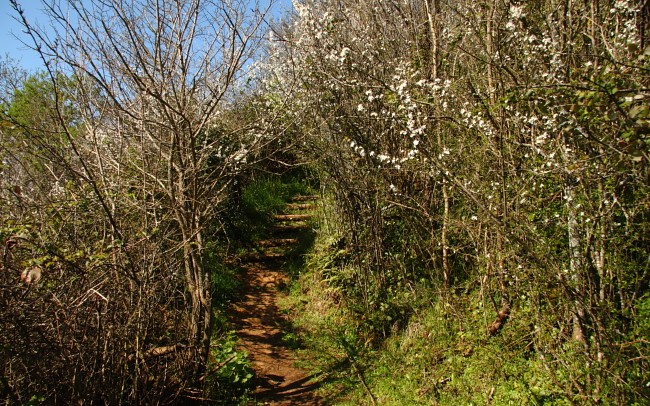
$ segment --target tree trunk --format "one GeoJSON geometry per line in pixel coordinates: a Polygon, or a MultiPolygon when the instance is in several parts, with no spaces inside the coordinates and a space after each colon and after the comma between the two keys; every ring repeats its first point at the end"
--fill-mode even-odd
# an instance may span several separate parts
{"type": "Polygon", "coordinates": [[[569,263],[570,267],[569,271],[572,287],[574,291],[572,316],[573,322],[573,337],[575,340],[586,344],[586,340],[584,332],[583,323],[585,315],[584,309],[581,301],[583,298],[581,285],[584,272],[584,263],[582,253],[582,245],[578,228],[577,215],[574,186],[570,184],[573,180],[569,179],[564,189],[566,202],[567,216],[568,245],[570,257],[569,263]]]}
{"type": "MultiPolygon", "coordinates": [[[[430,75],[429,79],[434,81],[438,79],[439,51],[438,19],[440,11],[440,8],[438,0],[425,1],[431,46],[429,51],[430,55],[430,75]]],[[[443,179],[442,183],[443,203],[443,214],[440,241],[442,252],[442,272],[444,287],[448,289],[450,285],[450,274],[448,252],[448,239],[449,209],[449,197],[447,180],[443,179]]],[[[439,122],[436,120],[433,126],[433,130],[436,134],[439,151],[443,151],[444,146],[439,122]]]]}

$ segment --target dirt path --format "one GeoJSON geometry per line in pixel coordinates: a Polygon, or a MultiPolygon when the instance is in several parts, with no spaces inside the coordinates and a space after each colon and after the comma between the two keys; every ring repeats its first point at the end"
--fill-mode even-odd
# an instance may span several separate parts
{"type": "MultiPolygon", "coordinates": [[[[256,254],[243,258],[241,279],[243,283],[240,300],[231,307],[231,320],[236,325],[239,337],[250,358],[255,374],[255,383],[254,398],[262,405],[323,405],[322,400],[314,392],[318,384],[312,380],[307,372],[294,366],[296,360],[295,355],[282,339],[290,322],[277,306],[278,299],[283,294],[279,288],[288,283],[289,279],[283,269],[284,257],[275,250],[267,256],[256,254]]],[[[285,251],[288,239],[284,236],[275,240],[264,241],[260,246],[281,246],[285,251]]],[[[276,221],[295,221],[296,219],[279,217],[276,221]]]]}

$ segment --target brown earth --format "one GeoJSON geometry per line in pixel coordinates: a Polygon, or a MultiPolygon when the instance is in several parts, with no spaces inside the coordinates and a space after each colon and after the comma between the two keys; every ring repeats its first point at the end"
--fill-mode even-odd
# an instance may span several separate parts
{"type": "MultiPolygon", "coordinates": [[[[313,379],[308,372],[295,366],[296,356],[283,339],[284,334],[290,330],[290,320],[279,310],[278,301],[283,294],[280,289],[290,281],[283,269],[284,255],[276,253],[248,255],[242,257],[242,271],[241,275],[242,287],[239,301],[233,304],[230,310],[230,317],[237,330],[242,346],[248,353],[255,373],[253,397],[261,405],[324,405],[323,401],[315,392],[319,383],[313,379]]],[[[275,242],[266,239],[260,246],[285,246],[289,242],[286,237],[275,242]]],[[[276,220],[294,220],[287,217],[280,217],[276,220]]],[[[300,220],[306,219],[301,215],[300,220]]]]}

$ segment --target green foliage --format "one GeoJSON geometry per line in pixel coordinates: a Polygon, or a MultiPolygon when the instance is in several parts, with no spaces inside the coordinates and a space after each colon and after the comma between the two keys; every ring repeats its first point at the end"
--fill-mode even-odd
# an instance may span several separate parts
{"type": "Polygon", "coordinates": [[[45,397],[36,395],[35,395],[31,397],[28,402],[23,405],[24,406],[35,406],[43,404],[45,401],[45,397]]]}
{"type": "Polygon", "coordinates": [[[290,177],[285,179],[277,177],[269,177],[269,178],[256,181],[253,182],[245,188],[242,194],[242,203],[246,211],[250,213],[255,213],[268,216],[277,213],[288,201],[291,197],[301,194],[310,194],[311,190],[305,182],[298,178],[290,177]]]}
{"type": "Polygon", "coordinates": [[[61,74],[57,75],[57,86],[55,87],[46,73],[38,73],[27,78],[20,88],[16,89],[9,105],[4,113],[18,127],[32,133],[38,131],[44,133],[48,143],[62,142],[56,138],[62,135],[55,130],[62,130],[62,124],[66,125],[71,133],[77,132],[75,127],[79,126],[81,117],[78,107],[74,105],[73,100],[70,94],[73,90],[74,80],[61,74]],[[61,117],[56,115],[57,108],[61,113],[61,117]]]}
{"type": "Polygon", "coordinates": [[[221,404],[231,404],[241,397],[249,388],[250,382],[254,375],[246,352],[238,349],[238,340],[234,331],[232,331],[221,336],[213,338],[214,343],[211,348],[208,367],[207,384],[209,388],[208,392],[212,399],[218,399],[221,404]]]}
{"type": "Polygon", "coordinates": [[[300,337],[294,332],[286,332],[283,334],[282,341],[285,343],[286,347],[292,350],[296,350],[301,348],[302,347],[302,343],[300,337]]]}
{"type": "Polygon", "coordinates": [[[14,91],[11,104],[5,113],[19,125],[30,128],[34,128],[43,124],[41,120],[51,116],[52,110],[54,106],[55,98],[54,88],[44,72],[38,75],[29,77],[23,84],[21,88],[14,91]]]}
{"type": "Polygon", "coordinates": [[[638,300],[636,308],[636,315],[637,325],[635,329],[635,334],[638,338],[643,339],[650,339],[650,295],[645,295],[644,297],[638,300]]]}
{"type": "MultiPolygon", "coordinates": [[[[387,290],[392,296],[385,296],[375,309],[363,306],[366,301],[377,300],[362,296],[365,292],[354,287],[360,275],[349,262],[349,252],[338,247],[338,239],[321,230],[314,249],[291,292],[291,297],[285,304],[295,319],[300,340],[315,371],[326,375],[325,386],[337,404],[350,405],[368,403],[368,392],[360,381],[362,375],[378,404],[394,405],[409,404],[493,404],[497,405],[528,404],[568,405],[588,399],[608,404],[620,404],[623,385],[606,377],[623,373],[631,380],[638,380],[636,387],[642,386],[642,361],[636,369],[623,364],[596,362],[598,353],[586,354],[583,346],[569,339],[570,333],[563,328],[564,316],[555,306],[561,293],[552,281],[535,281],[535,270],[531,268],[531,281],[512,281],[510,286],[512,314],[499,334],[490,338],[485,330],[498,311],[490,292],[470,278],[455,292],[443,294],[439,288],[424,281],[406,286],[394,286],[387,290]],[[531,298],[522,292],[537,291],[531,298]],[[387,327],[390,334],[378,333],[387,327]]],[[[647,352],[647,323],[640,322],[631,341],[640,354],[647,352]]],[[[640,300],[635,308],[637,321],[647,319],[647,297],[640,300]]],[[[607,352],[604,359],[615,360],[620,356],[607,352]]]]}
{"type": "Polygon", "coordinates": [[[305,180],[301,180],[301,176],[294,176],[290,174],[284,177],[270,176],[240,186],[240,192],[232,197],[225,221],[227,226],[229,235],[237,242],[250,245],[254,241],[264,238],[268,232],[273,219],[273,215],[278,213],[284,207],[291,197],[298,195],[307,195],[312,193],[312,189],[305,180]]]}
{"type": "Polygon", "coordinates": [[[242,194],[242,202],[243,208],[246,213],[251,215],[256,214],[262,216],[269,216],[280,210],[285,203],[287,187],[281,182],[275,179],[269,179],[255,182],[246,187],[242,194]]]}
{"type": "Polygon", "coordinates": [[[207,271],[211,273],[212,287],[213,307],[219,311],[223,311],[235,295],[239,285],[236,275],[236,271],[228,265],[224,264],[223,259],[225,255],[225,251],[222,247],[224,242],[217,240],[206,243],[206,248],[204,254],[204,260],[207,271]]]}

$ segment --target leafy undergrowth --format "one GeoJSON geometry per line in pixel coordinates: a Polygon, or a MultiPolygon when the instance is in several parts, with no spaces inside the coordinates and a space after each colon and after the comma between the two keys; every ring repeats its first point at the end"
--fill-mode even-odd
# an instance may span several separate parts
{"type": "Polygon", "coordinates": [[[231,209],[224,220],[230,240],[238,246],[249,246],[255,241],[267,237],[270,226],[274,223],[273,216],[282,210],[292,197],[299,195],[308,195],[313,193],[312,187],[299,175],[287,175],[283,177],[271,176],[255,181],[243,187],[240,193],[233,197],[231,204],[231,209]]]}
{"type": "Polygon", "coordinates": [[[302,340],[316,374],[323,374],[324,390],[334,404],[349,405],[372,404],[389,405],[472,404],[532,404],[553,398],[553,391],[546,376],[534,376],[539,367],[534,359],[526,359],[526,348],[525,326],[514,326],[508,330],[510,334],[485,342],[485,312],[477,311],[462,314],[457,319],[450,310],[451,304],[438,300],[415,311],[411,316],[406,328],[390,336],[379,345],[374,345],[364,318],[348,310],[335,290],[328,286],[317,266],[312,262],[310,272],[302,275],[293,288],[291,297],[285,304],[297,318],[293,321],[302,333],[302,340]]]}
{"type": "Polygon", "coordinates": [[[237,338],[233,331],[226,331],[221,333],[219,338],[215,340],[211,350],[209,371],[212,369],[208,379],[208,384],[211,389],[211,398],[215,400],[219,399],[222,404],[236,404],[246,397],[249,390],[249,383],[253,376],[252,369],[246,352],[238,348],[237,343],[237,338]]]}
{"type": "Polygon", "coordinates": [[[614,371],[615,365],[591,365],[583,353],[583,347],[561,337],[565,332],[552,323],[555,315],[534,314],[527,298],[519,298],[504,328],[491,338],[486,331],[499,309],[491,299],[482,295],[480,288],[467,282],[465,288],[446,294],[424,283],[405,289],[398,299],[374,312],[362,312],[352,298],[344,294],[344,287],[339,279],[346,272],[341,266],[340,256],[347,254],[337,248],[337,239],[327,235],[325,227],[319,236],[302,272],[291,287],[290,295],[282,305],[286,311],[291,313],[307,367],[321,377],[321,391],[329,404],[344,405],[528,405],[615,404],[620,403],[611,395],[617,386],[626,384],[607,379],[607,367],[614,371]],[[378,324],[386,325],[386,319],[392,326],[388,332],[379,333],[378,324]]]}
{"type": "MultiPolygon", "coordinates": [[[[510,317],[499,333],[490,337],[486,330],[499,310],[494,298],[484,291],[479,277],[469,277],[446,292],[423,277],[416,282],[389,287],[383,301],[361,296],[351,259],[354,253],[348,251],[327,221],[322,219],[318,234],[310,238],[286,264],[293,281],[289,286],[289,295],[281,304],[283,311],[290,315],[292,330],[284,332],[284,340],[306,360],[301,366],[319,377],[321,395],[327,404],[340,405],[487,405],[634,404],[620,400],[627,384],[616,377],[621,376],[629,351],[617,357],[615,348],[603,356],[603,363],[593,364],[595,357],[573,341],[565,324],[559,323],[563,316],[552,307],[531,304],[533,299],[525,295],[513,296],[510,317]]],[[[249,400],[250,367],[245,353],[236,351],[226,322],[222,320],[213,353],[213,367],[218,367],[215,383],[221,398],[232,404],[249,400]]],[[[238,230],[252,229],[254,219],[271,218],[279,211],[274,192],[288,190],[303,194],[310,191],[272,179],[256,183],[242,193],[247,202],[240,212],[238,230]]],[[[218,279],[221,302],[228,299],[234,275],[220,270],[218,279]]],[[[641,323],[629,345],[644,345],[648,325],[641,323]]],[[[649,300],[639,300],[638,312],[647,314],[649,300]]],[[[321,218],[326,218],[327,201],[318,204],[321,218]]],[[[636,380],[643,381],[645,373],[639,369],[636,380]]],[[[293,192],[282,195],[284,205],[293,192]]],[[[262,227],[257,236],[265,237],[262,227]]]]}
{"type": "Polygon", "coordinates": [[[240,283],[237,278],[237,271],[235,267],[224,263],[222,259],[225,254],[219,243],[213,242],[207,245],[205,258],[212,274],[213,294],[213,332],[205,382],[207,399],[212,403],[232,405],[240,403],[242,399],[246,398],[250,388],[250,381],[253,375],[247,353],[237,347],[237,338],[227,318],[226,312],[230,302],[236,298],[240,283]]]}

